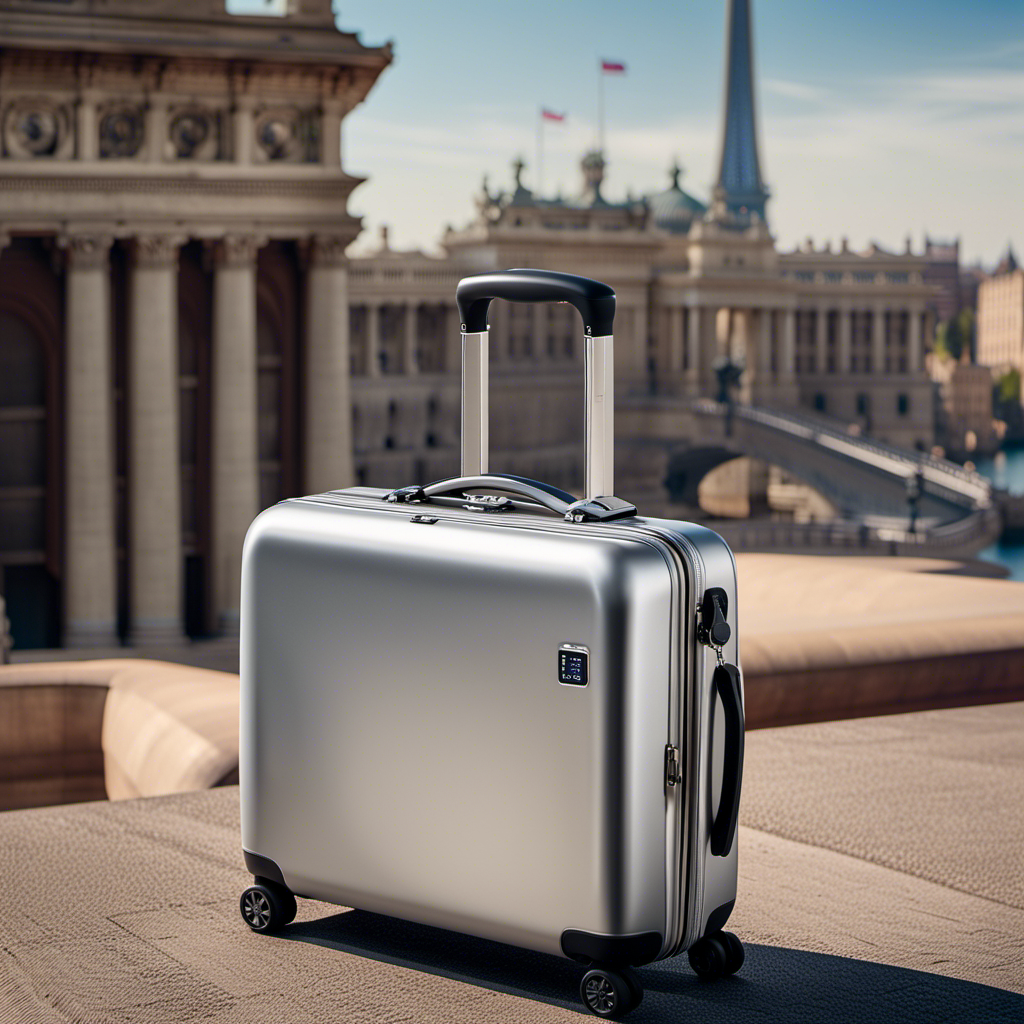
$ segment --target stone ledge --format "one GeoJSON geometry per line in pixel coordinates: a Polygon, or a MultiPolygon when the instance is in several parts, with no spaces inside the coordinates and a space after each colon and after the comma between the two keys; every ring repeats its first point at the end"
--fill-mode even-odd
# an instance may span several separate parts
{"type": "Polygon", "coordinates": [[[115,799],[196,790],[237,780],[238,744],[238,678],[226,673],[137,659],[18,664],[0,668],[0,807],[30,806],[103,798],[115,799]]]}

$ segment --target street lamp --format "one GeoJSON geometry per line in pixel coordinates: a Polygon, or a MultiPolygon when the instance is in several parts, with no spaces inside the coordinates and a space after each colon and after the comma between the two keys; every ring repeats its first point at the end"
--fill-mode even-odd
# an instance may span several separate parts
{"type": "Polygon", "coordinates": [[[731,436],[735,402],[734,392],[738,386],[745,368],[742,362],[735,362],[728,356],[722,356],[714,362],[714,371],[718,385],[716,400],[726,406],[725,427],[726,436],[731,436]]]}

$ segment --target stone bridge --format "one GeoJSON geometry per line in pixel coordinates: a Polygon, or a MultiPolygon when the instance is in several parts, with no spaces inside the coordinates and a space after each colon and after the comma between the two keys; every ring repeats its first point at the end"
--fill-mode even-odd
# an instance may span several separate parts
{"type": "Polygon", "coordinates": [[[911,537],[916,548],[932,535],[937,543],[943,536],[957,537],[957,550],[975,553],[999,535],[1002,521],[990,481],[951,462],[848,433],[838,421],[738,404],[730,411],[722,404],[707,400],[650,398],[621,404],[617,410],[617,433],[629,452],[627,475],[636,481],[636,490],[664,494],[667,485],[672,500],[696,507],[698,484],[715,466],[744,455],[778,466],[815,489],[837,509],[842,520],[857,522],[888,520],[883,526],[890,539],[909,522],[909,491],[918,489],[918,532],[911,537]]]}

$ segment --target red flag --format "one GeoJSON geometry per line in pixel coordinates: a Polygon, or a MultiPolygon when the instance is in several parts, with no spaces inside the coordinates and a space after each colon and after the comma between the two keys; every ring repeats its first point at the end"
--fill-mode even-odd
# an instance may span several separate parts
{"type": "Polygon", "coordinates": [[[543,107],[541,110],[542,119],[557,122],[564,122],[566,115],[563,113],[558,113],[543,107]]]}
{"type": "Polygon", "coordinates": [[[626,66],[624,62],[616,61],[602,60],[601,65],[601,69],[603,73],[626,73],[626,66]]]}

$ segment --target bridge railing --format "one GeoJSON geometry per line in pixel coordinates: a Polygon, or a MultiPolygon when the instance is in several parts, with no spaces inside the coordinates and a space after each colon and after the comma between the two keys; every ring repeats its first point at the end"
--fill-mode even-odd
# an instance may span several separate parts
{"type": "MultiPolygon", "coordinates": [[[[924,482],[945,492],[948,498],[969,508],[981,509],[990,506],[993,500],[991,483],[979,474],[966,470],[952,462],[924,453],[912,453],[877,440],[853,435],[820,419],[789,412],[782,412],[745,405],[735,405],[733,415],[749,422],[755,422],[822,446],[907,481],[920,471],[924,482]]],[[[693,404],[695,412],[720,417],[726,413],[723,404],[707,399],[696,399],[693,404]]]]}
{"type": "Polygon", "coordinates": [[[873,527],[845,520],[836,520],[824,523],[801,523],[777,520],[714,521],[707,524],[722,535],[737,550],[805,550],[917,554],[927,557],[941,556],[958,557],[971,556],[994,541],[1002,528],[999,510],[993,507],[973,512],[955,522],[916,531],[890,527],[873,527]]]}

